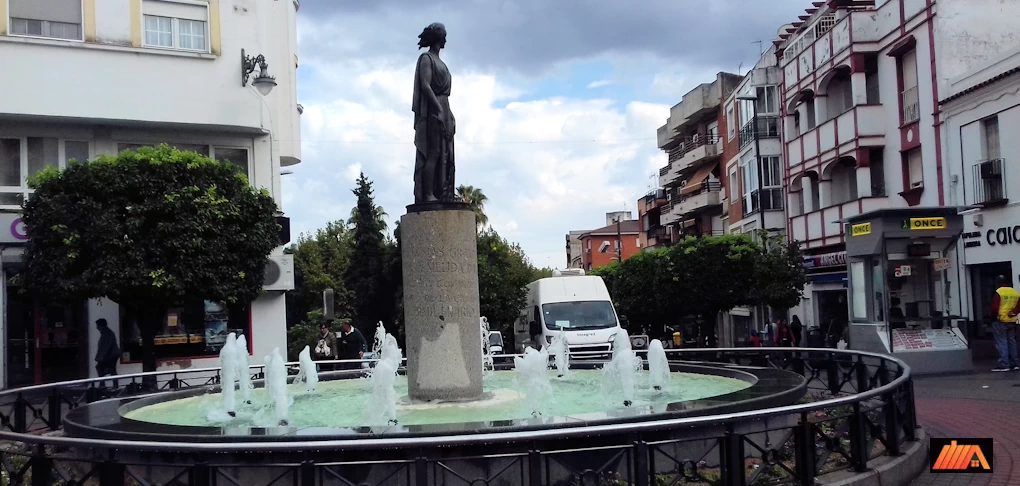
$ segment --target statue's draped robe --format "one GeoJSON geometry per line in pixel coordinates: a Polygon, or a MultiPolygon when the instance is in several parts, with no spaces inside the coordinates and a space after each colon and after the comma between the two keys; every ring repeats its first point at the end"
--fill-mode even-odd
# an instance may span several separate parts
{"type": "Polygon", "coordinates": [[[416,195],[431,192],[438,200],[451,201],[454,195],[454,175],[455,169],[453,136],[448,132],[452,130],[455,122],[449,107],[448,99],[451,92],[452,77],[447,67],[443,61],[429,52],[420,55],[416,68],[412,107],[414,113],[415,145],[416,149],[424,157],[419,157],[415,172],[425,169],[417,166],[426,160],[436,160],[434,180],[434,188],[430,191],[415,191],[416,195]],[[420,77],[421,65],[426,62],[431,63],[432,73],[430,85],[444,111],[442,123],[447,127],[446,132],[436,115],[436,111],[424,93],[420,77]]]}

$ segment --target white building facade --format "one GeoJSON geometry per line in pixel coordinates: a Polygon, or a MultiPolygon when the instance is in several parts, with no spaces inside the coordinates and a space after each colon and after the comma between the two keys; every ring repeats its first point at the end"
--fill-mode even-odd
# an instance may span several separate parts
{"type": "MultiPolygon", "coordinates": [[[[254,186],[267,189],[280,206],[280,167],[300,163],[300,107],[296,100],[297,41],[296,30],[298,0],[0,0],[0,61],[5,66],[0,85],[0,177],[0,257],[5,285],[0,287],[3,299],[2,387],[94,376],[93,358],[99,338],[92,325],[97,318],[107,319],[124,352],[119,373],[141,371],[133,319],[112,302],[98,299],[70,308],[47,306],[43,300],[24,298],[10,280],[19,271],[24,236],[17,212],[29,192],[25,179],[46,166],[64,167],[70,159],[82,160],[131,148],[163,143],[241,165],[254,186]],[[262,54],[277,85],[265,96],[252,87],[258,67],[242,87],[242,50],[251,58],[262,54]]],[[[160,368],[213,366],[224,329],[246,333],[257,362],[275,347],[286,347],[285,301],[283,291],[293,287],[292,269],[280,246],[272,255],[264,293],[249,307],[231,310],[210,302],[188,302],[170,311],[156,342],[160,368]]]]}

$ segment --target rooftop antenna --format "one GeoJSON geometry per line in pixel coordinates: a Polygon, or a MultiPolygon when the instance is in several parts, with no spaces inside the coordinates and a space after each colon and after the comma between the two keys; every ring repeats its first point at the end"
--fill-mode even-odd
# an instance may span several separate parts
{"type": "Polygon", "coordinates": [[[759,57],[763,56],[764,52],[763,47],[763,41],[760,40],[752,42],[752,44],[758,44],[759,48],[759,57]]]}
{"type": "Polygon", "coordinates": [[[742,73],[742,60],[738,65],[737,73],[740,74],[742,73]]]}

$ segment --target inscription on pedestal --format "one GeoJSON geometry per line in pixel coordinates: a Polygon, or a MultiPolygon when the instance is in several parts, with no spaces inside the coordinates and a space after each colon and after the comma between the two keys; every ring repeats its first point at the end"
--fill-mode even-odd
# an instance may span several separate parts
{"type": "Polygon", "coordinates": [[[401,221],[401,242],[404,278],[404,307],[407,342],[409,393],[412,399],[473,399],[481,396],[481,363],[480,332],[477,324],[479,317],[476,238],[474,214],[468,210],[445,210],[406,214],[401,221]]]}

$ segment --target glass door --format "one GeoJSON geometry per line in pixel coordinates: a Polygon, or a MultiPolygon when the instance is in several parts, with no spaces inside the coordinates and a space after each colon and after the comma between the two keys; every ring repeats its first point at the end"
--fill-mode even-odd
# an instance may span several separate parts
{"type": "Polygon", "coordinates": [[[9,387],[16,387],[36,384],[35,375],[36,371],[34,314],[31,300],[21,294],[21,288],[13,277],[17,275],[17,271],[7,270],[5,275],[6,279],[6,303],[5,307],[7,347],[7,382],[9,387]]]}

